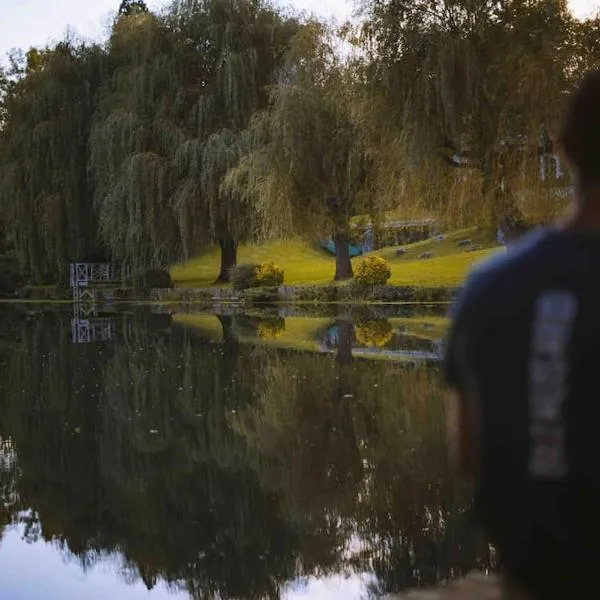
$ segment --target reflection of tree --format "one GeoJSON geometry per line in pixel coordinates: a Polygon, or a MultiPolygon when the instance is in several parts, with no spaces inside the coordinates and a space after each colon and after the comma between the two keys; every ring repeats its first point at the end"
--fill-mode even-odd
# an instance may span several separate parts
{"type": "Polygon", "coordinates": [[[338,319],[336,323],[338,332],[338,342],[337,355],[336,359],[338,364],[343,365],[349,365],[352,361],[352,347],[354,327],[352,321],[345,319],[338,319]]]}
{"type": "Polygon", "coordinates": [[[290,519],[300,527],[302,544],[307,552],[303,553],[306,570],[336,568],[339,564],[341,550],[350,533],[347,522],[340,521],[340,515],[351,515],[356,502],[355,493],[364,474],[355,438],[351,395],[340,381],[341,368],[333,356],[292,355],[287,353],[279,357],[271,356],[262,370],[264,377],[257,387],[259,396],[257,406],[244,411],[234,419],[234,426],[245,435],[250,444],[269,459],[260,466],[261,479],[267,488],[284,497],[290,519]]]}
{"type": "Polygon", "coordinates": [[[373,416],[371,434],[364,445],[363,457],[369,469],[359,509],[359,521],[375,550],[371,559],[384,591],[395,591],[418,585],[430,585],[488,563],[487,548],[474,534],[470,513],[469,492],[454,473],[449,461],[445,439],[446,421],[441,388],[436,374],[424,369],[409,369],[379,365],[379,376],[370,370],[361,374],[362,391],[360,396],[365,411],[373,416]],[[370,372],[376,377],[376,382],[368,377],[370,372]]]}
{"type": "Polygon", "coordinates": [[[348,560],[358,569],[375,569],[385,592],[399,591],[409,586],[432,584],[462,573],[488,561],[486,546],[474,538],[469,517],[469,493],[458,481],[448,462],[445,441],[445,417],[436,376],[431,372],[356,360],[351,370],[344,372],[346,394],[339,395],[340,371],[330,357],[304,355],[292,361],[271,361],[265,371],[259,404],[240,415],[235,423],[254,447],[273,460],[262,464],[261,476],[265,485],[283,495],[290,515],[304,515],[306,531],[320,531],[323,522],[336,524],[336,543],[331,566],[339,566],[343,558],[340,549],[351,546],[356,537],[362,539],[362,551],[348,560]]]}
{"type": "Polygon", "coordinates": [[[277,495],[263,493],[251,464],[258,458],[248,452],[246,442],[228,428],[229,417],[247,402],[252,389],[247,379],[253,375],[249,356],[225,355],[218,348],[197,345],[184,338],[146,337],[135,329],[127,344],[111,347],[72,345],[67,337],[68,323],[52,318],[31,324],[9,367],[11,385],[0,408],[0,435],[9,432],[13,438],[22,475],[17,486],[23,504],[34,508],[30,531],[58,544],[65,553],[76,555],[84,567],[93,563],[103,554],[119,552],[130,577],[141,576],[150,588],[161,577],[175,586],[185,586],[196,598],[218,593],[221,597],[277,597],[279,584],[293,575],[295,534],[282,518],[277,495]]]}
{"type": "MultiPolygon", "coordinates": [[[[136,315],[123,343],[109,346],[70,344],[68,321],[57,314],[34,320],[23,330],[21,343],[6,356],[0,412],[0,439],[11,439],[12,470],[0,470],[0,498],[16,498],[17,504],[1,515],[0,526],[12,520],[18,507],[32,507],[26,535],[51,540],[86,567],[106,555],[117,556],[128,579],[142,578],[149,587],[162,578],[174,587],[187,589],[195,599],[217,594],[224,598],[277,597],[282,584],[299,575],[337,571],[343,568],[374,569],[386,591],[438,581],[488,560],[468,532],[468,492],[459,485],[446,460],[444,414],[436,378],[431,372],[351,358],[353,327],[349,321],[337,322],[341,348],[337,355],[254,348],[236,343],[234,335],[226,335],[223,345],[203,344],[182,330],[146,333],[136,315]]],[[[231,319],[223,319],[224,331],[232,332],[231,319]]]]}

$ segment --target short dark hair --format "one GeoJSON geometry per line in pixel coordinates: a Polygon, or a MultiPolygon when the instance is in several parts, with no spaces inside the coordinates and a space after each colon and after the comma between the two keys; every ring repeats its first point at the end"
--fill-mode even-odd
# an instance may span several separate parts
{"type": "Polygon", "coordinates": [[[571,96],[567,108],[560,139],[568,159],[583,183],[600,182],[600,70],[587,73],[580,85],[571,96]]]}

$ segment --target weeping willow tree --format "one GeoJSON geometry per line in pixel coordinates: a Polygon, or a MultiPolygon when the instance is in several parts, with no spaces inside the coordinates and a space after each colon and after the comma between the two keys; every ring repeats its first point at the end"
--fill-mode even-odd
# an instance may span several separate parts
{"type": "Polygon", "coordinates": [[[486,198],[470,214],[479,221],[482,216],[496,223],[526,211],[532,198],[540,193],[540,154],[551,151],[564,96],[576,78],[572,68],[575,50],[573,34],[574,21],[565,0],[451,1],[400,0],[367,3],[368,19],[363,32],[363,43],[369,57],[372,82],[387,93],[389,122],[397,128],[404,182],[409,190],[426,196],[433,207],[447,211],[451,202],[463,212],[470,206],[464,203],[464,194],[486,198]]]}
{"type": "Polygon", "coordinates": [[[216,282],[225,282],[229,280],[229,270],[237,263],[237,249],[238,241],[249,235],[247,211],[242,194],[235,191],[223,190],[220,183],[229,170],[236,166],[248,146],[248,136],[245,131],[235,132],[229,129],[224,129],[212,134],[204,141],[197,139],[186,140],[177,150],[175,157],[176,172],[181,175],[182,179],[175,193],[175,207],[180,219],[184,256],[189,257],[196,247],[199,241],[207,240],[207,232],[210,240],[218,240],[221,253],[221,268],[216,282]],[[194,237],[192,232],[198,229],[199,224],[203,229],[194,237]],[[193,220],[196,212],[195,222],[189,223],[189,219],[193,220]],[[201,206],[194,206],[197,202],[201,206]]]}
{"type": "Polygon", "coordinates": [[[177,26],[183,39],[194,40],[194,47],[201,49],[205,77],[186,81],[186,95],[193,100],[187,110],[185,138],[174,155],[178,181],[174,205],[179,216],[185,255],[189,256],[198,237],[196,223],[208,224],[209,239],[219,243],[221,251],[221,268],[217,281],[228,281],[230,268],[236,264],[238,243],[252,233],[246,204],[240,192],[220,185],[228,170],[236,165],[247,149],[245,130],[253,114],[268,104],[267,86],[274,83],[284,63],[291,37],[299,28],[297,20],[286,17],[267,3],[249,0],[206,0],[175,3],[170,18],[177,26]]]}
{"type": "Polygon", "coordinates": [[[174,182],[171,158],[183,137],[177,118],[181,103],[180,84],[181,80],[176,38],[156,16],[144,11],[133,11],[118,17],[107,48],[111,74],[99,93],[99,101],[90,136],[90,171],[94,184],[94,204],[99,223],[99,235],[116,259],[128,262],[137,267],[162,266],[180,257],[181,248],[178,224],[171,203],[174,182]]]}
{"type": "Polygon", "coordinates": [[[11,233],[21,266],[35,282],[63,280],[68,276],[68,262],[103,257],[104,251],[96,236],[96,222],[90,202],[91,188],[87,170],[87,147],[90,125],[95,106],[95,95],[104,75],[104,56],[100,48],[67,40],[45,51],[31,50],[22,61],[14,61],[3,99],[2,124],[0,131],[0,205],[3,220],[11,233]]]}
{"type": "Polygon", "coordinates": [[[297,34],[291,49],[287,79],[272,88],[270,106],[255,117],[252,126],[253,150],[241,160],[239,166],[230,172],[224,183],[225,189],[240,190],[252,198],[263,236],[284,236],[296,234],[333,236],[336,247],[336,267],[334,280],[346,279],[352,276],[352,267],[349,255],[350,219],[356,214],[370,210],[373,200],[371,190],[373,166],[369,147],[356,110],[356,85],[349,70],[339,61],[327,39],[327,31],[316,22],[297,34]]]}

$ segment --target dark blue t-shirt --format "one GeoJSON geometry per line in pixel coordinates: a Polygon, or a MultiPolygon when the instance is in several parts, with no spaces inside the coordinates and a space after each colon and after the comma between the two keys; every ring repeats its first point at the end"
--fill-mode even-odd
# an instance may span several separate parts
{"type": "MultiPolygon", "coordinates": [[[[476,502],[479,515],[499,553],[507,573],[533,595],[540,598],[569,597],[595,583],[600,562],[600,396],[596,374],[600,374],[600,234],[569,233],[550,229],[536,231],[504,254],[493,258],[473,270],[455,306],[446,355],[446,379],[451,386],[463,392],[477,424],[476,454],[480,460],[476,475],[476,502]]],[[[600,596],[595,586],[589,593],[600,596]]]]}

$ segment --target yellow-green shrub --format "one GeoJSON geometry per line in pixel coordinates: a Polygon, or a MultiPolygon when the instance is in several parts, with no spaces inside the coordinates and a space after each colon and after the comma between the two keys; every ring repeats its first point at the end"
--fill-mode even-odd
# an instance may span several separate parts
{"type": "Polygon", "coordinates": [[[385,285],[391,276],[391,268],[388,262],[384,258],[377,256],[369,256],[360,260],[355,270],[354,279],[360,284],[373,286],[378,285],[385,285]]]}
{"type": "Polygon", "coordinates": [[[383,348],[390,342],[393,336],[393,330],[389,321],[383,319],[379,320],[366,321],[358,324],[355,330],[356,340],[360,345],[371,348],[383,348]]]}
{"type": "Polygon", "coordinates": [[[284,272],[281,267],[272,262],[263,262],[256,269],[256,285],[260,287],[274,287],[282,284],[284,280],[284,272]]]}

